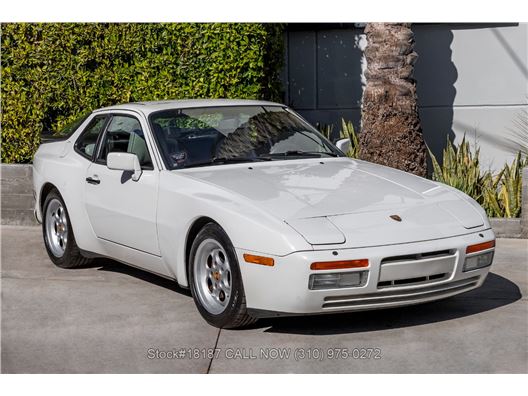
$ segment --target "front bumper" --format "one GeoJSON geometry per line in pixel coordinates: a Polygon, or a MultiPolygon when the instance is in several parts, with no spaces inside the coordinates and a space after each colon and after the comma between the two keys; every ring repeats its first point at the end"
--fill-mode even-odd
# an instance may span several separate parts
{"type": "Polygon", "coordinates": [[[283,257],[271,256],[275,261],[274,267],[245,263],[243,253],[263,254],[236,248],[244,285],[247,306],[250,313],[257,317],[327,313],[386,308],[423,303],[448,297],[474,289],[482,285],[491,266],[474,270],[463,272],[467,246],[494,239],[494,232],[490,229],[466,235],[429,241],[385,246],[345,249],[333,249],[296,252],[283,257]],[[362,286],[336,289],[310,290],[308,286],[310,275],[316,273],[350,272],[355,270],[310,270],[311,262],[343,260],[356,260],[365,258],[369,259],[369,267],[356,269],[359,271],[368,270],[367,282],[362,286]],[[419,255],[438,251],[439,255],[423,256],[419,255]],[[408,258],[414,255],[417,259],[408,258]],[[391,278],[398,279],[395,283],[391,278]]]}

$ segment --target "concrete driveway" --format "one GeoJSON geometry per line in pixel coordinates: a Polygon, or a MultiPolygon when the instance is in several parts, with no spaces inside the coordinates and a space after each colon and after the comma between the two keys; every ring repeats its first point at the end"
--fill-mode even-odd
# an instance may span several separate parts
{"type": "Polygon", "coordinates": [[[357,373],[386,372],[391,373],[426,372],[461,373],[528,372],[528,240],[499,239],[495,262],[490,275],[482,288],[447,300],[408,308],[339,315],[266,320],[247,330],[218,330],[206,324],[200,317],[188,292],[177,287],[174,283],[109,260],[101,260],[89,268],[67,270],[54,267],[45,252],[39,227],[5,227],[1,229],[2,245],[1,257],[2,273],[1,371],[5,373],[90,373],[101,372],[240,373],[249,372],[272,373],[306,372],[323,373],[357,373]]]}

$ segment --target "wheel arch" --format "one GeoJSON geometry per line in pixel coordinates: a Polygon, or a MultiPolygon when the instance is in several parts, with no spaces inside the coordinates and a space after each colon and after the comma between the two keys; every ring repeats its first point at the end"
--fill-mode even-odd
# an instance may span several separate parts
{"type": "Polygon", "coordinates": [[[190,263],[189,263],[191,248],[193,243],[201,229],[208,223],[214,223],[222,227],[218,222],[211,218],[206,216],[201,216],[195,220],[189,228],[186,238],[185,245],[185,271],[187,282],[189,278],[189,273],[190,263]]]}
{"type": "Polygon", "coordinates": [[[39,200],[39,206],[42,213],[44,209],[44,205],[46,198],[49,194],[49,193],[55,189],[61,197],[62,199],[62,195],[60,193],[59,189],[53,184],[49,182],[45,182],[41,189],[39,200]]]}

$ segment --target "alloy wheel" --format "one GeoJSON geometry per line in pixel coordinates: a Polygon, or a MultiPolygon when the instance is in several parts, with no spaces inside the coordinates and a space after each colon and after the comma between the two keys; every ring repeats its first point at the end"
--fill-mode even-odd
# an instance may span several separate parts
{"type": "Polygon", "coordinates": [[[223,312],[227,306],[231,295],[232,285],[231,267],[226,252],[220,243],[213,239],[206,239],[200,243],[197,250],[193,267],[195,285],[199,300],[202,306],[211,314],[217,315],[223,312]]]}
{"type": "Polygon", "coordinates": [[[68,224],[66,212],[61,202],[57,199],[52,199],[49,203],[46,210],[45,221],[46,225],[45,227],[48,246],[54,256],[58,258],[63,257],[68,241],[68,224]]]}

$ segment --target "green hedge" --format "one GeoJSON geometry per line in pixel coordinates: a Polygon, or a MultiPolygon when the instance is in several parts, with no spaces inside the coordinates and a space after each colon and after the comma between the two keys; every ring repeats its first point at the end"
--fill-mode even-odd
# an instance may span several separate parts
{"type": "Polygon", "coordinates": [[[174,98],[257,98],[280,100],[280,72],[283,56],[282,26],[277,24],[81,24],[2,24],[1,64],[2,162],[30,162],[39,144],[40,134],[44,131],[55,131],[84,112],[117,103],[174,98]]]}

